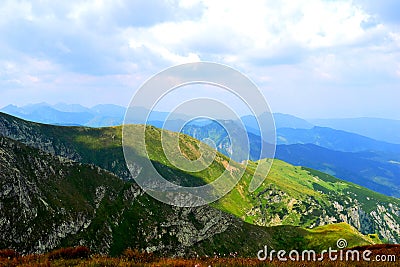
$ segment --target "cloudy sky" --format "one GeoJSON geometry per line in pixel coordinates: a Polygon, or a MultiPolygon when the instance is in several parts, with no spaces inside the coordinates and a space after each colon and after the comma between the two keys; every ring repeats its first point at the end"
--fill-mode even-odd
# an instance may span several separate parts
{"type": "Polygon", "coordinates": [[[102,103],[128,105],[133,93],[148,78],[167,67],[182,63],[197,61],[211,61],[229,65],[244,73],[256,83],[266,97],[273,111],[287,113],[307,118],[324,117],[349,117],[368,116],[400,119],[400,14],[400,0],[359,0],[349,1],[319,0],[277,1],[273,0],[259,1],[168,0],[164,1],[109,0],[79,1],[11,1],[2,1],[0,8],[0,107],[10,104],[23,105],[30,103],[45,102],[52,104],[60,102],[75,103],[90,106],[102,103]]]}

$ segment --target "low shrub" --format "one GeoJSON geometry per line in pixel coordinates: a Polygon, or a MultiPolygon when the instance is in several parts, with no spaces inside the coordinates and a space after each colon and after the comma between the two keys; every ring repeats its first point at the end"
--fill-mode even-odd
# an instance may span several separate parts
{"type": "Polygon", "coordinates": [[[1,250],[0,251],[0,258],[9,259],[11,259],[19,257],[19,253],[14,250],[10,249],[3,249],[1,250]]]}
{"type": "Polygon", "coordinates": [[[82,246],[77,246],[79,247],[73,247],[61,248],[53,251],[48,254],[48,258],[51,259],[87,259],[90,255],[90,249],[86,247],[82,246]]]}

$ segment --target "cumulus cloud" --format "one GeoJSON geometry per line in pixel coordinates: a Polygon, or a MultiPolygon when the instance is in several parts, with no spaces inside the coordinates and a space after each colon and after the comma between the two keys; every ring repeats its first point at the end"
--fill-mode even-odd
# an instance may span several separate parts
{"type": "MultiPolygon", "coordinates": [[[[353,107],[353,115],[369,115],[366,102],[356,103],[356,99],[365,91],[369,97],[381,99],[383,103],[375,103],[376,110],[385,110],[381,115],[389,116],[395,112],[395,106],[384,104],[385,96],[393,97],[398,87],[400,77],[400,44],[399,21],[396,13],[399,1],[344,1],[314,0],[284,1],[260,0],[250,1],[175,0],[133,1],[123,0],[61,1],[3,1],[0,7],[0,92],[3,96],[0,105],[12,103],[23,104],[25,100],[15,101],[22,89],[41,101],[56,102],[73,102],[80,101],[83,105],[109,102],[125,105],[136,87],[151,75],[173,64],[203,60],[228,64],[248,74],[271,100],[271,106],[276,110],[310,117],[313,111],[308,107],[313,102],[331,104],[326,99],[327,94],[337,100],[344,96],[353,107]],[[83,92],[89,96],[96,91],[95,97],[75,99],[76,92],[83,92]],[[338,88],[341,94],[335,96],[327,93],[326,88],[338,88]],[[308,108],[294,105],[293,95],[308,108]]],[[[332,107],[326,112],[335,114],[332,107]]]]}

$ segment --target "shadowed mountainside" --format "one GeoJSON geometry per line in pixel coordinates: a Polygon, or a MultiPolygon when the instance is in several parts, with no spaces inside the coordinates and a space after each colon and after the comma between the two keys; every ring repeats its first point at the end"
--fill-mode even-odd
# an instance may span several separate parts
{"type": "MultiPolygon", "coordinates": [[[[252,193],[248,193],[248,185],[252,177],[257,162],[249,162],[242,179],[236,187],[225,197],[211,205],[215,208],[234,215],[239,218],[252,224],[267,226],[289,224],[310,227],[338,222],[347,222],[365,234],[372,234],[377,233],[382,238],[392,242],[398,242],[399,234],[399,200],[381,195],[361,187],[313,170],[295,166],[276,160],[269,175],[259,189],[252,193]]],[[[55,155],[64,157],[81,163],[94,164],[111,172],[126,181],[133,180],[126,167],[121,146],[121,127],[103,128],[61,127],[31,123],[6,115],[0,115],[0,134],[19,141],[55,155]]],[[[197,185],[209,182],[217,175],[223,171],[229,159],[219,153],[211,168],[197,173],[187,173],[180,171],[169,163],[162,151],[160,140],[161,130],[153,127],[148,127],[148,153],[153,163],[163,175],[172,181],[182,183],[186,185],[197,185]]],[[[180,135],[181,150],[189,157],[196,157],[199,141],[184,135],[180,135]]],[[[241,164],[230,162],[232,168],[244,168],[241,164]]],[[[144,126],[129,126],[137,130],[144,126]]],[[[146,170],[140,170],[141,175],[146,175],[146,170]]],[[[171,132],[166,132],[172,136],[178,134],[171,132]]]]}

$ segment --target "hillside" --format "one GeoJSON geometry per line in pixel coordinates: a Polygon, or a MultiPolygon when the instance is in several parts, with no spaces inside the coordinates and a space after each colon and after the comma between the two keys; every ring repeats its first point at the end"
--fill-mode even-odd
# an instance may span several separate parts
{"type": "MultiPolygon", "coordinates": [[[[345,221],[363,233],[378,233],[381,238],[398,243],[400,230],[399,225],[400,200],[382,195],[359,186],[333,177],[312,169],[294,166],[275,159],[270,173],[260,188],[252,194],[243,196],[249,177],[245,175],[242,183],[226,197],[215,205],[220,205],[221,209],[229,211],[249,222],[260,225],[275,225],[286,224],[312,227],[345,221]],[[382,224],[388,225],[381,229],[382,224]]],[[[254,170],[256,163],[249,163],[249,171],[254,170]]]]}
{"type": "MultiPolygon", "coordinates": [[[[225,253],[236,251],[242,255],[255,255],[256,251],[265,244],[275,248],[290,247],[306,247],[310,244],[308,231],[299,228],[289,227],[278,229],[260,227],[245,223],[230,215],[207,206],[196,208],[176,208],[156,201],[143,192],[136,184],[123,181],[117,177],[93,165],[82,164],[48,154],[4,137],[0,137],[0,168],[1,194],[0,249],[9,248],[14,249],[21,253],[39,253],[63,246],[84,245],[90,247],[93,252],[119,254],[125,249],[131,247],[153,251],[160,256],[191,255],[196,251],[200,254],[210,254],[214,251],[225,253]],[[282,232],[286,233],[284,239],[275,237],[282,232]]],[[[355,235],[352,231],[348,231],[350,236],[356,238],[352,245],[372,243],[370,239],[355,235]]],[[[330,239],[330,246],[336,240],[330,239]]]]}
{"type": "MultiPolygon", "coordinates": [[[[248,185],[257,162],[250,162],[243,178],[234,190],[221,200],[212,204],[212,206],[253,224],[271,226],[275,225],[288,224],[310,227],[314,227],[335,222],[347,222],[365,234],[378,233],[380,238],[393,242],[399,242],[399,200],[373,192],[361,187],[313,170],[295,166],[275,160],[270,174],[259,189],[253,195],[248,192],[248,185]]],[[[0,134],[36,147],[56,155],[60,155],[80,162],[94,164],[112,172],[127,181],[131,180],[131,176],[125,165],[121,145],[121,127],[99,129],[76,127],[61,127],[31,123],[3,114],[0,118],[0,134]]],[[[153,127],[148,127],[149,137],[148,144],[149,154],[151,159],[160,172],[173,181],[188,185],[199,185],[210,181],[212,177],[225,169],[224,162],[228,159],[220,154],[213,166],[206,171],[195,173],[185,173],[171,166],[160,149],[160,130],[153,127]]],[[[182,146],[187,147],[191,144],[187,157],[195,156],[197,140],[193,139],[188,136],[182,135],[182,146]]],[[[242,168],[240,164],[232,163],[235,168],[242,168]]],[[[145,175],[146,170],[139,172],[145,175]]],[[[170,132],[171,136],[177,134],[170,132]]],[[[138,128],[143,126],[131,126],[138,128]]]]}
{"type": "MultiPolygon", "coordinates": [[[[275,157],[295,165],[305,166],[325,172],[350,182],[356,183],[370,189],[391,196],[400,197],[400,182],[397,178],[400,174],[400,149],[399,145],[378,141],[358,135],[328,128],[315,127],[311,129],[297,129],[285,128],[277,129],[278,144],[276,148],[275,157]],[[289,143],[292,145],[285,145],[281,143],[289,143]]],[[[238,161],[246,160],[248,155],[243,148],[246,144],[242,137],[247,135],[250,148],[250,160],[256,160],[267,157],[261,150],[261,145],[268,148],[268,144],[261,141],[260,136],[250,133],[241,132],[239,127],[231,132],[229,136],[222,126],[215,122],[211,122],[205,125],[187,124],[183,127],[182,132],[200,140],[210,138],[215,142],[217,150],[228,156],[232,155],[231,139],[239,144],[239,151],[232,157],[238,161]]]]}
{"type": "Polygon", "coordinates": [[[385,156],[378,152],[356,152],[352,153],[348,152],[335,151],[311,144],[294,144],[290,145],[281,145],[277,147],[275,156],[292,164],[305,166],[322,171],[368,188],[375,191],[391,196],[400,197],[400,182],[398,179],[400,172],[400,165],[393,160],[385,160],[385,156]]]}
{"type": "Polygon", "coordinates": [[[364,236],[349,226],[344,225],[331,229],[336,235],[328,237],[321,243],[315,243],[323,234],[316,229],[310,230],[289,226],[267,228],[246,223],[230,215],[207,206],[196,208],[176,208],[156,201],[143,192],[135,183],[125,182],[112,174],[93,165],[82,164],[49,154],[4,137],[0,137],[0,201],[1,205],[0,216],[0,249],[9,248],[14,249],[20,253],[42,253],[58,247],[82,245],[89,247],[93,252],[117,255],[129,247],[153,251],[159,256],[191,255],[195,252],[201,255],[211,255],[216,251],[223,254],[235,251],[243,256],[254,256],[258,249],[266,245],[276,249],[313,248],[320,249],[334,245],[338,236],[348,238],[349,246],[372,244],[379,241],[364,236]]]}

